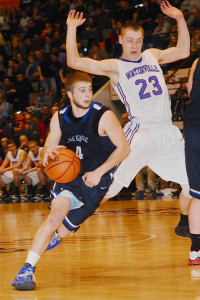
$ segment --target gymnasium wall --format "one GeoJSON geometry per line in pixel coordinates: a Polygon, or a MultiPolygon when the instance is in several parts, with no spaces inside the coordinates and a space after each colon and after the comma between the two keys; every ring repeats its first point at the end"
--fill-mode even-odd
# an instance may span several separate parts
{"type": "Polygon", "coordinates": [[[7,6],[8,10],[10,7],[14,7],[18,8],[19,6],[19,4],[20,0],[0,0],[0,7],[3,6],[7,6]]]}

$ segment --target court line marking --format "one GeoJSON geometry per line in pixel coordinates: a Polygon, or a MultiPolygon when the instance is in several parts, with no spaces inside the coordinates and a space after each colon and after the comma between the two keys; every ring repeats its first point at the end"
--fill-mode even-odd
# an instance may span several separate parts
{"type": "MultiPolygon", "coordinates": [[[[145,233],[137,232],[132,233],[137,235],[141,234],[143,235],[145,234],[151,236],[149,237],[141,240],[130,242],[126,242],[118,244],[112,244],[105,246],[93,247],[77,249],[70,250],[56,251],[53,250],[52,251],[46,251],[44,252],[46,255],[50,255],[54,252],[51,252],[53,251],[57,254],[58,253],[70,253],[74,252],[94,250],[99,249],[103,249],[107,248],[116,247],[127,245],[131,245],[148,241],[149,240],[155,239],[157,236],[156,234],[145,233]]],[[[4,256],[0,257],[0,260],[8,258],[11,259],[18,257],[19,259],[19,255],[12,255],[17,253],[13,252],[8,254],[10,254],[10,256],[4,256]]],[[[118,232],[115,234],[130,234],[130,232],[118,232]]],[[[26,255],[27,257],[27,253],[29,250],[28,248],[27,251],[21,252],[20,252],[21,254],[26,253],[26,255]]],[[[89,232],[88,236],[93,234],[89,232]]],[[[18,252],[17,252],[18,254],[20,253],[18,252]]],[[[105,233],[104,235],[106,235],[105,233]]],[[[122,238],[124,238],[123,236],[122,238]]],[[[22,256],[23,258],[23,255],[22,256]]]]}

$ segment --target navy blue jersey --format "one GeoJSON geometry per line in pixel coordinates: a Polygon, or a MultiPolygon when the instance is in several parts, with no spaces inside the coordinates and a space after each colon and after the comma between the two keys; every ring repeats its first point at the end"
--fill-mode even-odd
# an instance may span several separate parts
{"type": "Polygon", "coordinates": [[[63,109],[59,111],[59,121],[62,134],[60,142],[60,145],[64,145],[68,148],[72,150],[77,154],[81,161],[81,166],[80,177],[84,174],[89,171],[93,171],[94,170],[104,163],[111,154],[116,148],[110,140],[108,136],[99,136],[98,131],[99,121],[101,117],[108,108],[96,102],[92,102],[89,110],[84,116],[79,118],[75,118],[72,113],[72,109],[70,105],[63,109]]]}
{"type": "Polygon", "coordinates": [[[199,58],[193,75],[193,82],[191,91],[190,96],[190,103],[187,108],[185,112],[184,119],[186,123],[192,123],[200,125],[200,87],[199,89],[200,83],[200,60],[199,58]]]}

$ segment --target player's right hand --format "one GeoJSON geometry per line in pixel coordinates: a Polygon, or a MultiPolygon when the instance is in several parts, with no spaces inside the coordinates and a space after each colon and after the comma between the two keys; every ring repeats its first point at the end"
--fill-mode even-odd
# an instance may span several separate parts
{"type": "Polygon", "coordinates": [[[59,154],[57,150],[58,149],[62,148],[66,148],[67,147],[60,145],[56,145],[58,146],[45,146],[43,149],[43,164],[45,167],[48,163],[48,157],[52,157],[50,158],[54,159],[53,153],[58,154],[59,154]]]}

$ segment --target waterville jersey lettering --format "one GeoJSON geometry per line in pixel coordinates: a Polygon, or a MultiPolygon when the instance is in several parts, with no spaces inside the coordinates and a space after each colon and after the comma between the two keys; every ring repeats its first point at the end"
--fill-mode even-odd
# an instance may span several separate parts
{"type": "Polygon", "coordinates": [[[137,67],[135,68],[126,73],[127,78],[128,80],[137,75],[144,74],[146,72],[160,72],[160,71],[157,67],[156,65],[143,65],[145,66],[137,67]]]}

